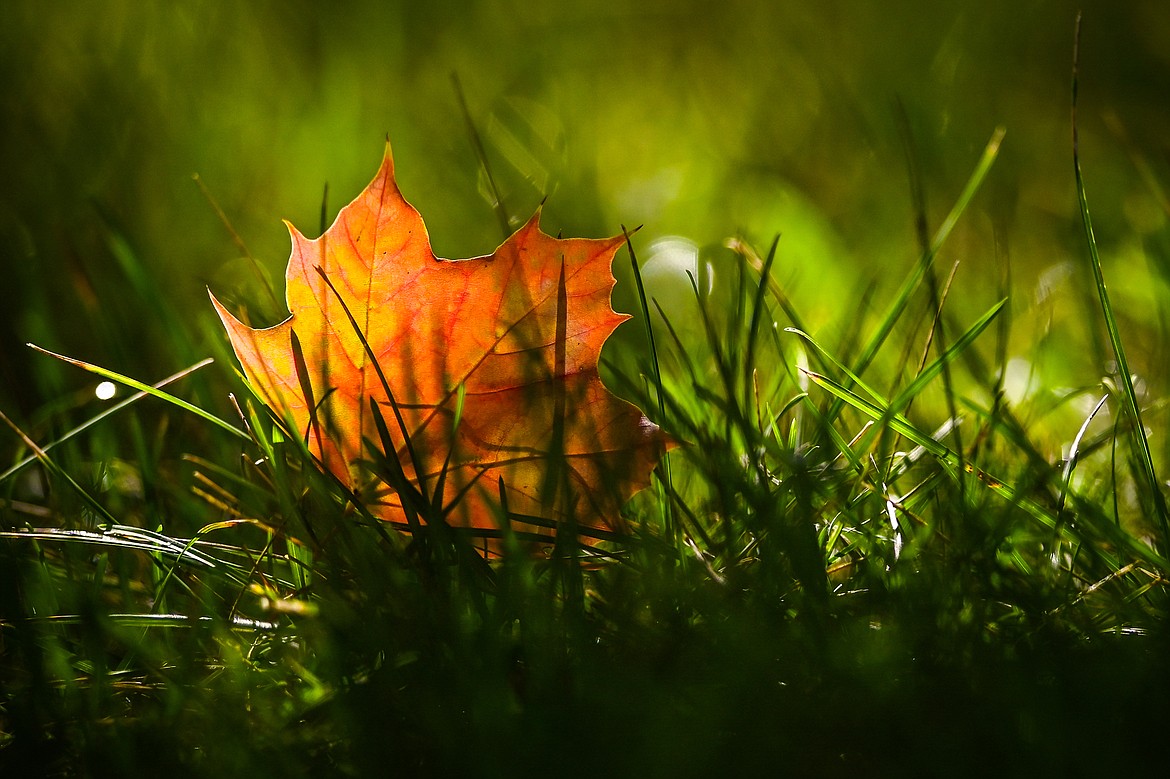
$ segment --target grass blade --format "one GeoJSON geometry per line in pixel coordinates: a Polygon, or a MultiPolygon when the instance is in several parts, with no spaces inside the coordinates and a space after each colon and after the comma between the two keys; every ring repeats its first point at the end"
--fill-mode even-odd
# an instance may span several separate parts
{"type": "Polygon", "coordinates": [[[911,295],[917,288],[959,219],[978,191],[996,159],[1006,131],[1002,125],[994,131],[983,152],[979,161],[956,202],[938,229],[928,249],[921,257],[916,267],[904,281],[878,328],[864,348],[854,368],[854,373],[861,375],[870,365],[904,311],[911,295]]]}
{"type": "Polygon", "coordinates": [[[33,451],[35,456],[51,474],[65,482],[104,523],[108,527],[115,525],[116,521],[112,514],[82,487],[63,469],[51,458],[25,433],[4,413],[0,411],[0,420],[13,430],[29,449],[33,451]]]}
{"type": "MultiPolygon", "coordinates": [[[[40,447],[41,451],[46,453],[59,444],[64,442],[89,429],[101,421],[145,397],[150,393],[139,391],[99,413],[85,422],[73,428],[54,441],[40,447]]],[[[189,367],[167,377],[152,385],[157,390],[215,362],[211,357],[202,360],[189,367]]],[[[14,475],[28,465],[37,460],[37,455],[30,455],[15,464],[0,474],[0,483],[14,475]]]]}
{"type": "Polygon", "coordinates": [[[1077,96],[1080,26],[1081,18],[1078,13],[1075,34],[1072,85],[1072,134],[1073,162],[1079,209],[1100,305],[1117,367],[1117,371],[1122,390],[1122,402],[1127,414],[1133,422],[1133,438],[1161,532],[1163,549],[1170,549],[1170,517],[1165,497],[1156,472],[1126,354],[1105,282],[1099,253],[1093,230],[1079,156],[1079,140],[1077,122],[1077,96]]]}
{"type": "MultiPolygon", "coordinates": [[[[650,351],[650,358],[659,413],[659,424],[666,424],[665,394],[661,368],[650,316],[648,301],[641,272],[631,240],[631,234],[623,224],[622,229],[629,254],[638,297],[642,312],[650,351]]],[[[662,504],[662,517],[668,539],[677,535],[672,501],[664,500],[662,504]]],[[[655,301],[656,308],[677,344],[684,363],[689,367],[689,361],[665,314],[655,301]]],[[[672,482],[671,462],[669,458],[663,458],[662,467],[668,490],[672,482]]]]}
{"type": "Polygon", "coordinates": [[[30,348],[105,378],[125,385],[158,398],[189,412],[242,439],[251,441],[249,434],[220,418],[190,403],[150,385],[99,366],[59,354],[31,343],[27,343],[30,348]]]}
{"type": "MultiPolygon", "coordinates": [[[[875,420],[886,425],[932,455],[942,463],[957,477],[960,470],[971,473],[992,491],[1022,509],[1049,530],[1060,530],[1072,534],[1071,528],[1062,525],[1055,514],[1007,482],[968,463],[963,464],[957,454],[936,439],[918,429],[903,416],[864,399],[849,389],[827,377],[808,371],[804,371],[810,379],[842,401],[875,420]]],[[[1143,543],[1117,525],[1098,523],[1093,526],[1115,546],[1124,549],[1139,559],[1161,570],[1166,570],[1167,560],[1147,545],[1143,543]]],[[[1116,571],[1119,566],[1118,560],[1110,558],[1110,564],[1116,571]]],[[[1072,536],[1078,542],[1083,542],[1078,533],[1072,536]]]]}

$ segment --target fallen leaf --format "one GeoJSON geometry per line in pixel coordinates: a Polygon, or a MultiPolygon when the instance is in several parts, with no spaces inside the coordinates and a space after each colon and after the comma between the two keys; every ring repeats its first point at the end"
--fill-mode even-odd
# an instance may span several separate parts
{"type": "Polygon", "coordinates": [[[612,261],[624,239],[556,239],[539,230],[539,211],[490,256],[453,261],[435,258],[421,215],[400,195],[388,144],[379,173],[321,237],[310,241],[288,223],[293,246],[285,280],[290,319],[262,330],[243,324],[211,296],[247,378],[266,403],[305,441],[323,465],[356,492],[375,515],[405,528],[409,520],[387,458],[400,462],[405,480],[429,499],[442,481],[442,504],[448,524],[490,531],[501,527],[500,483],[513,529],[547,536],[570,517],[578,527],[621,531],[620,507],[649,481],[651,473],[669,439],[633,405],[608,392],[599,378],[598,361],[603,342],[627,316],[611,309],[612,261]],[[388,431],[393,446],[382,447],[388,431]]]}

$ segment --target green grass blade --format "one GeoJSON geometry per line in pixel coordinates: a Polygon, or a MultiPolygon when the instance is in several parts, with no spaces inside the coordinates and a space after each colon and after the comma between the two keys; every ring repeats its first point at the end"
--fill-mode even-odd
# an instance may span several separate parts
{"type": "Polygon", "coordinates": [[[762,266],[759,270],[761,277],[754,296],[743,362],[743,388],[745,396],[743,402],[745,408],[749,408],[751,404],[752,373],[755,369],[755,356],[757,343],[765,309],[765,295],[768,288],[767,280],[771,278],[771,269],[776,257],[780,237],[777,235],[773,242],[762,266]]]}
{"type": "MultiPolygon", "coordinates": [[[[630,233],[623,225],[622,229],[630,259],[637,293],[644,321],[644,328],[648,341],[650,352],[651,363],[660,415],[660,419],[665,420],[664,390],[659,358],[651,323],[648,301],[640,269],[632,243],[630,233]]],[[[659,307],[659,311],[665,322],[665,316],[659,307]]]]}
{"type": "Polygon", "coordinates": [[[205,410],[155,387],[99,366],[62,355],[29,343],[30,348],[110,380],[130,387],[163,400],[177,407],[192,413],[210,423],[244,440],[251,440],[249,434],[205,410]]]}
{"type": "Polygon", "coordinates": [[[923,368],[915,379],[896,396],[890,405],[899,410],[921,393],[924,388],[944,371],[945,367],[964,352],[984,331],[1003,309],[1007,302],[1006,297],[994,305],[945,350],[935,361],[923,368]]]}
{"type": "MultiPolygon", "coordinates": [[[[660,363],[651,321],[648,301],[640,269],[631,240],[631,234],[623,224],[622,229],[630,259],[638,297],[644,320],[646,334],[650,351],[650,358],[659,413],[659,424],[666,424],[666,414],[665,393],[660,363]]],[[[674,538],[676,534],[676,523],[672,501],[661,500],[662,518],[668,538],[674,538]]],[[[664,313],[655,300],[655,305],[672,336],[678,344],[679,354],[683,356],[683,360],[689,367],[689,362],[682,347],[664,313]]],[[[670,457],[664,457],[662,461],[663,473],[668,491],[673,479],[670,457]]]]}
{"type": "Polygon", "coordinates": [[[853,370],[860,376],[868,368],[905,310],[911,295],[915,291],[958,221],[978,191],[996,159],[1006,131],[1002,125],[994,131],[981,156],[979,161],[956,202],[936,232],[928,250],[923,254],[913,272],[906,278],[874,334],[864,348],[853,370]]]}
{"type": "Polygon", "coordinates": [[[0,411],[0,420],[16,433],[26,446],[34,452],[35,458],[41,462],[49,473],[65,482],[102,521],[108,527],[116,524],[116,520],[103,505],[94,498],[51,458],[25,433],[4,413],[0,411]]]}
{"type": "MultiPolygon", "coordinates": [[[[936,439],[918,429],[903,416],[864,399],[851,390],[827,377],[805,370],[810,379],[845,403],[877,421],[888,426],[939,460],[957,477],[960,469],[972,473],[986,486],[1012,504],[1018,506],[1049,530],[1070,534],[1074,540],[1081,542],[1080,533],[1060,522],[1056,514],[1038,503],[1007,482],[987,472],[975,468],[970,464],[963,464],[958,455],[936,439]]],[[[1167,560],[1154,550],[1116,525],[1096,522],[1093,527],[1111,543],[1160,570],[1166,570],[1167,560]]],[[[1119,566],[1118,560],[1110,559],[1110,565],[1116,570],[1119,566]]]]}
{"type": "MultiPolygon", "coordinates": [[[[873,399],[874,403],[869,404],[869,408],[883,408],[887,419],[894,415],[900,415],[914,398],[943,371],[944,367],[955,359],[979,337],[996,317],[1006,304],[1006,299],[998,302],[982,316],[939,357],[920,372],[918,376],[890,402],[883,395],[868,385],[855,373],[834,357],[815,339],[806,333],[789,327],[785,330],[802,338],[815,348],[847,377],[853,386],[859,387],[873,399]]],[[[825,428],[830,431],[834,430],[826,421],[825,428]]],[[[837,395],[838,402],[849,402],[837,395]]],[[[819,374],[805,372],[811,376],[819,374]]],[[[871,434],[877,435],[876,428],[871,434]]]]}
{"type": "MultiPolygon", "coordinates": [[[[140,391],[122,400],[68,431],[59,438],[40,447],[41,451],[48,452],[56,446],[84,432],[103,420],[147,396],[148,392],[140,391]]],[[[214,362],[213,358],[206,358],[191,366],[167,377],[152,385],[156,389],[160,389],[214,362]]],[[[30,455],[15,464],[0,474],[0,482],[4,481],[17,473],[28,465],[37,460],[36,455],[30,455]]]]}
{"type": "Polygon", "coordinates": [[[1154,464],[1125,350],[1106,285],[1093,229],[1079,156],[1079,140],[1077,122],[1077,67],[1079,51],[1080,19],[1078,15],[1072,81],[1072,138],[1074,171],[1079,209],[1099,301],[1115,360],[1122,391],[1122,402],[1127,414],[1133,422],[1133,438],[1161,532],[1163,549],[1170,549],[1170,514],[1154,464]]]}

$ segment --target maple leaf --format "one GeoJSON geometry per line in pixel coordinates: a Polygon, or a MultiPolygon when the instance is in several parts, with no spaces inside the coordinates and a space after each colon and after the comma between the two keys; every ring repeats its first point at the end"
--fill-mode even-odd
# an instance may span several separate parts
{"type": "Polygon", "coordinates": [[[556,239],[539,230],[539,211],[490,256],[453,261],[436,258],[421,216],[402,196],[395,181],[389,143],[378,174],[320,238],[309,240],[288,223],[293,245],[285,282],[290,318],[274,327],[257,330],[239,321],[211,295],[246,377],[262,398],[307,444],[320,463],[363,498],[372,513],[401,527],[410,527],[420,494],[430,501],[441,483],[445,520],[454,525],[491,530],[500,526],[500,484],[514,529],[546,535],[570,516],[578,527],[621,530],[619,509],[630,496],[649,484],[650,473],[670,441],[634,406],[610,393],[599,380],[598,361],[603,342],[627,316],[611,309],[612,261],[624,239],[556,239]],[[392,487],[409,484],[413,502],[392,487]]]}

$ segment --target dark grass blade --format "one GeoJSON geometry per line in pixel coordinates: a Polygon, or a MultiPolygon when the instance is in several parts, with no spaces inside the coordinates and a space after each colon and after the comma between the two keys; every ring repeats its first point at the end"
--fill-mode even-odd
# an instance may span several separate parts
{"type": "Polygon", "coordinates": [[[421,532],[421,525],[418,518],[418,512],[425,511],[428,503],[425,497],[406,476],[400,461],[394,453],[394,445],[383,415],[375,399],[370,398],[369,403],[373,420],[381,443],[381,448],[371,447],[370,451],[375,458],[375,464],[380,465],[388,477],[388,483],[399,495],[408,525],[412,533],[421,532]]]}
{"type": "Polygon", "coordinates": [[[547,466],[543,476],[540,496],[543,511],[556,509],[558,495],[566,502],[573,498],[568,492],[569,487],[568,468],[565,458],[565,440],[567,401],[564,380],[567,356],[567,292],[564,260],[562,256],[558,280],[554,346],[554,361],[552,381],[553,405],[553,414],[551,434],[547,455],[547,466]]]}
{"type": "Polygon", "coordinates": [[[515,551],[513,546],[516,538],[509,512],[506,490],[506,486],[502,476],[497,477],[497,492],[499,503],[499,520],[502,537],[510,551],[515,551]]]}
{"type": "Polygon", "coordinates": [[[436,516],[443,516],[453,510],[459,499],[452,500],[444,510],[444,497],[451,461],[455,454],[456,446],[456,439],[463,414],[463,407],[465,400],[465,384],[459,384],[456,393],[456,406],[452,420],[451,441],[438,474],[431,499],[432,513],[436,516]]]}
{"type": "Polygon", "coordinates": [[[489,185],[493,201],[491,205],[499,223],[503,238],[507,239],[512,233],[510,218],[502,193],[493,175],[483,142],[472,118],[462,85],[457,73],[452,72],[451,79],[458,103],[467,128],[471,144],[489,185]]]}
{"type": "MultiPolygon", "coordinates": [[[[784,290],[771,274],[764,272],[765,265],[770,265],[774,259],[774,255],[778,248],[780,235],[776,235],[768,257],[762,261],[755,250],[748,244],[742,240],[734,239],[728,245],[741,256],[745,258],[761,275],[761,283],[766,285],[768,291],[779,306],[781,310],[794,327],[800,330],[809,331],[803,319],[784,290]]],[[[855,327],[860,325],[860,318],[855,318],[852,323],[855,327]]],[[[820,356],[814,353],[812,358],[819,360],[820,356]]],[[[859,307],[864,310],[865,304],[859,307]]]]}
{"type": "MultiPolygon", "coordinates": [[[[631,239],[631,234],[623,224],[622,229],[630,259],[638,297],[644,321],[644,328],[650,350],[651,364],[661,419],[665,420],[664,390],[659,358],[651,323],[648,300],[636,255],[631,239]]],[[[665,313],[659,308],[659,312],[666,322],[665,313]]]]}
{"type": "MultiPolygon", "coordinates": [[[[631,234],[623,224],[622,229],[629,255],[650,352],[650,359],[659,414],[659,424],[666,424],[666,414],[665,393],[659,357],[651,321],[648,301],[640,269],[631,239],[631,234]]],[[[665,531],[668,538],[674,538],[676,534],[676,523],[673,509],[674,501],[662,501],[663,519],[665,523],[665,531]]],[[[694,372],[687,355],[661,307],[655,300],[655,305],[676,344],[677,349],[693,378],[694,372]]],[[[671,461],[669,457],[663,457],[662,462],[663,473],[668,489],[672,483],[671,461]]]]}
{"type": "Polygon", "coordinates": [[[566,396],[562,378],[565,374],[567,354],[567,292],[564,261],[562,257],[557,290],[557,305],[554,346],[554,409],[553,426],[541,496],[542,508],[546,511],[553,510],[563,518],[556,523],[554,546],[554,564],[558,569],[566,603],[574,614],[584,615],[584,586],[581,569],[577,562],[582,553],[576,511],[579,496],[572,489],[565,450],[566,396]]]}
{"type": "MultiPolygon", "coordinates": [[[[443,490],[453,450],[449,450],[438,475],[434,493],[428,495],[425,479],[410,433],[388,380],[365,335],[346,303],[324,270],[319,266],[315,269],[333,293],[340,304],[374,368],[393,411],[415,474],[417,485],[411,484],[399,462],[386,425],[375,400],[370,399],[374,420],[385,452],[374,452],[387,472],[407,492],[399,492],[405,510],[409,500],[414,499],[419,505],[415,507],[416,514],[413,520],[408,517],[412,532],[419,530],[418,515],[425,517],[428,531],[441,536],[443,540],[459,542],[463,536],[449,532],[453,529],[446,521],[446,516],[462,496],[462,491],[443,509],[443,490]]],[[[491,578],[491,571],[481,566],[482,558],[477,555],[478,560],[471,560],[464,552],[471,551],[467,544],[457,544],[455,551],[472,566],[477,574],[491,578]]],[[[461,413],[462,390],[458,390],[458,414],[461,413]]],[[[474,479],[464,490],[470,489],[475,483],[474,479]]]]}
{"type": "Polygon", "coordinates": [[[202,195],[227,231],[231,240],[242,256],[248,261],[253,273],[260,282],[274,310],[280,311],[280,302],[271,281],[259,262],[251,252],[212,193],[203,181],[200,175],[196,173],[193,178],[202,195]]]}
{"type": "Polygon", "coordinates": [[[318,542],[317,534],[312,525],[311,518],[301,510],[297,497],[299,490],[294,484],[294,478],[278,445],[286,443],[294,445],[300,457],[314,464],[315,472],[323,478],[336,495],[344,497],[362,517],[373,523],[374,519],[362,501],[357,500],[350,485],[345,483],[328,469],[320,458],[309,449],[303,437],[289,432],[288,421],[271,408],[244,376],[237,371],[238,377],[257,403],[245,403],[250,432],[249,440],[257,446],[263,455],[263,461],[269,463],[275,487],[274,493],[280,504],[283,516],[300,518],[306,532],[314,542],[318,542]],[[262,422],[266,418],[272,425],[272,436],[268,435],[262,422]]]}
{"type": "MultiPolygon", "coordinates": [[[[693,385],[699,383],[695,365],[671,321],[664,309],[655,298],[653,302],[656,310],[659,314],[675,348],[675,352],[678,356],[693,385]]],[[[660,405],[664,403],[665,389],[657,395],[660,405]]]]}
{"type": "Polygon", "coordinates": [[[329,186],[327,181],[323,187],[323,191],[319,219],[319,231],[322,235],[327,231],[328,225],[328,202],[329,186]]]}
{"type": "Polygon", "coordinates": [[[314,437],[317,443],[318,451],[324,452],[323,436],[318,414],[318,407],[300,341],[295,331],[290,329],[290,344],[293,356],[294,366],[301,391],[309,413],[309,426],[304,435],[304,442],[307,446],[310,435],[314,437]]]}
{"type": "Polygon", "coordinates": [[[389,400],[399,428],[404,440],[404,445],[415,472],[419,491],[425,498],[427,494],[425,476],[421,468],[421,462],[414,448],[410,432],[404,420],[392,389],[379,362],[359,324],[346,303],[322,267],[318,266],[315,269],[333,293],[344,311],[355,333],[362,344],[367,356],[375,370],[381,385],[389,400]]]}

